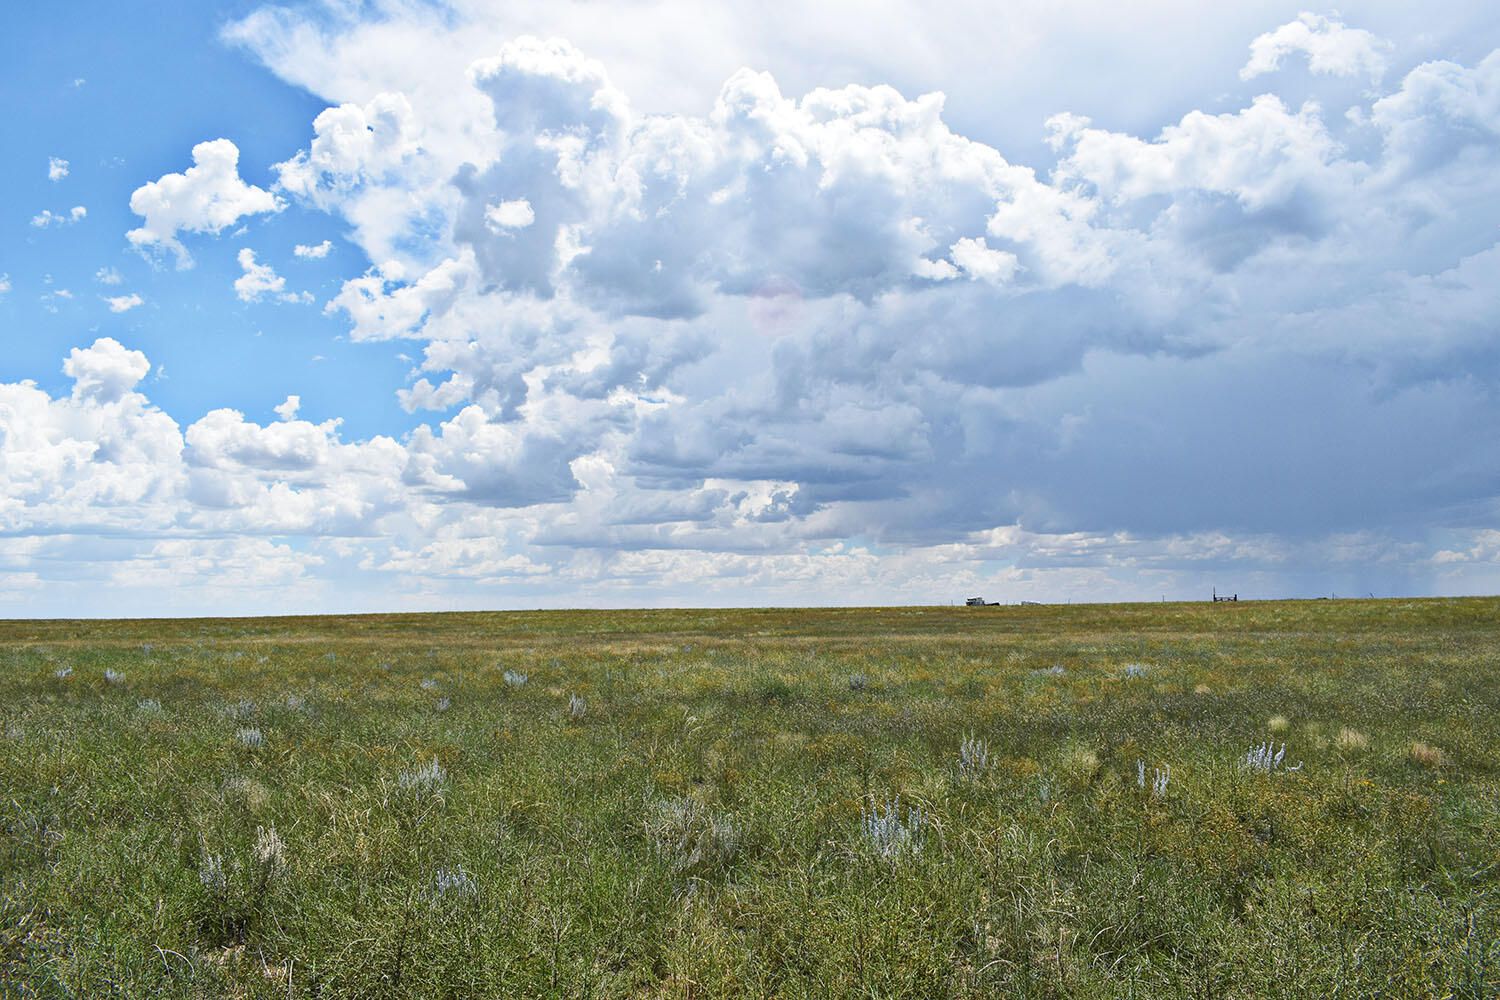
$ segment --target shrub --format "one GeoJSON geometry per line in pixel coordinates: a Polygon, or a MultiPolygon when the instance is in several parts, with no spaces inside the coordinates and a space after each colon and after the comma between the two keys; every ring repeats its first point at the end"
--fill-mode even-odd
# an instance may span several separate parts
{"type": "Polygon", "coordinates": [[[241,939],[247,930],[262,916],[273,896],[286,881],[288,868],[285,843],[273,827],[257,827],[255,842],[245,857],[205,852],[196,875],[205,894],[199,917],[199,924],[220,940],[241,939]]]}
{"type": "Polygon", "coordinates": [[[1096,753],[1088,747],[1080,746],[1070,751],[1062,761],[1063,776],[1071,783],[1077,785],[1087,785],[1093,782],[1100,770],[1100,762],[1096,753]]]}
{"type": "Polygon", "coordinates": [[[225,780],[221,788],[221,794],[226,801],[251,813],[257,813],[268,807],[270,800],[270,793],[264,785],[252,778],[240,775],[235,775],[225,780]]]}
{"type": "Polygon", "coordinates": [[[697,800],[689,796],[659,800],[652,808],[646,821],[647,829],[659,854],[669,858],[673,872],[701,877],[712,871],[723,870],[733,859],[740,848],[741,836],[739,829],[730,817],[712,813],[697,800]]]}

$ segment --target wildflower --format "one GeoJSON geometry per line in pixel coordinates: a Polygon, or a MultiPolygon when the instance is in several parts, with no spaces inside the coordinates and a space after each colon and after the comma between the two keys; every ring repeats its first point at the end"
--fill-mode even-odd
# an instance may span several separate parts
{"type": "Polygon", "coordinates": [[[570,717],[575,720],[580,720],[584,717],[586,710],[586,704],[584,699],[574,692],[570,698],[568,709],[570,717]]]}
{"type": "Polygon", "coordinates": [[[263,735],[257,727],[243,727],[237,731],[236,738],[244,747],[252,749],[262,747],[265,741],[263,735]]]}
{"type": "Polygon", "coordinates": [[[161,713],[163,709],[161,704],[158,700],[150,698],[137,700],[137,711],[146,714],[154,714],[161,713]]]}
{"type": "Polygon", "coordinates": [[[273,826],[266,828],[258,827],[254,853],[264,877],[268,882],[275,881],[284,875],[287,864],[285,856],[285,845],[273,826]]]}
{"type": "Polygon", "coordinates": [[[1146,665],[1139,663],[1127,663],[1122,666],[1121,671],[1122,675],[1128,678],[1143,678],[1148,674],[1149,669],[1146,665]]]}
{"type": "Polygon", "coordinates": [[[107,683],[114,684],[121,682],[125,679],[125,675],[111,668],[106,668],[104,674],[105,679],[107,683]]]}
{"type": "Polygon", "coordinates": [[[988,754],[987,741],[976,739],[971,732],[968,737],[961,743],[959,754],[959,776],[964,779],[974,779],[987,766],[988,754]]]}
{"type": "Polygon", "coordinates": [[[243,699],[239,702],[225,708],[225,715],[232,720],[243,721],[254,715],[258,710],[255,701],[248,699],[243,699]]]}
{"type": "Polygon", "coordinates": [[[436,702],[436,711],[439,713],[444,713],[451,707],[451,699],[447,696],[443,696],[436,702]]]}
{"type": "MultiPolygon", "coordinates": [[[[1165,770],[1158,768],[1154,770],[1154,775],[1151,782],[1151,792],[1154,799],[1164,796],[1170,777],[1170,765],[1167,764],[1165,770]]],[[[1144,790],[1147,786],[1146,771],[1144,763],[1140,758],[1137,762],[1138,782],[1138,787],[1144,790]]]]}
{"type": "Polygon", "coordinates": [[[907,852],[917,850],[921,844],[925,815],[920,806],[909,807],[906,822],[901,821],[899,813],[899,793],[893,803],[887,794],[884,812],[871,796],[870,809],[861,808],[861,822],[864,841],[881,857],[896,858],[907,852]]]}
{"type": "Polygon", "coordinates": [[[439,868],[434,874],[431,885],[431,891],[434,897],[468,898],[476,894],[479,889],[470,875],[461,867],[456,867],[451,870],[439,868]]]}
{"type": "Polygon", "coordinates": [[[518,688],[524,686],[527,682],[529,676],[525,673],[513,670],[506,670],[503,676],[505,683],[514,688],[518,688]]]}
{"type": "Polygon", "coordinates": [[[54,676],[59,679],[64,679],[70,676],[74,669],[69,665],[63,665],[55,671],[54,676]]]}
{"type": "Polygon", "coordinates": [[[212,893],[217,894],[222,894],[226,892],[228,887],[228,873],[222,857],[216,854],[207,854],[200,866],[199,873],[200,883],[212,893]]]}
{"type": "Polygon", "coordinates": [[[1257,747],[1252,747],[1245,755],[1240,767],[1271,775],[1280,767],[1283,773],[1298,771],[1303,766],[1301,762],[1294,766],[1282,766],[1286,748],[1284,743],[1279,751],[1275,750],[1273,743],[1268,742],[1257,747]]]}
{"type": "Polygon", "coordinates": [[[848,680],[848,684],[851,691],[860,692],[866,690],[868,683],[865,673],[861,672],[851,674],[848,680]]]}
{"type": "Polygon", "coordinates": [[[1067,671],[1061,664],[1054,664],[1050,667],[1033,669],[1032,674],[1035,676],[1064,676],[1067,671]]]}
{"type": "Polygon", "coordinates": [[[436,680],[431,678],[425,678],[419,682],[419,686],[424,690],[435,690],[438,685],[436,680]]]}
{"type": "Polygon", "coordinates": [[[430,765],[414,770],[403,771],[398,777],[397,784],[399,789],[421,795],[431,794],[441,789],[447,778],[446,772],[434,757],[430,765]]]}

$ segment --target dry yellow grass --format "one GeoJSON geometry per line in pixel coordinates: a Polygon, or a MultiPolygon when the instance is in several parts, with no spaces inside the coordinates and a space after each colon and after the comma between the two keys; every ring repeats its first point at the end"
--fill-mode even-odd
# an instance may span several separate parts
{"type": "Polygon", "coordinates": [[[1414,742],[1410,751],[1410,756],[1413,761],[1426,767],[1438,767],[1447,763],[1447,759],[1443,751],[1439,748],[1428,745],[1422,742],[1414,742]]]}
{"type": "Polygon", "coordinates": [[[1363,752],[1368,746],[1368,737],[1363,733],[1348,727],[1340,728],[1336,741],[1336,745],[1339,750],[1351,753],[1363,752]]]}

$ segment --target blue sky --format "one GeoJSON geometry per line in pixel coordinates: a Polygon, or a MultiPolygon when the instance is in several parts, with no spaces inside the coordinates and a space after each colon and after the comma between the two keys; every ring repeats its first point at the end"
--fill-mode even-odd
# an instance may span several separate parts
{"type": "Polygon", "coordinates": [[[0,15],[8,135],[0,263],[0,605],[13,615],[180,614],[600,605],[781,604],[1198,598],[1212,586],[1254,597],[1492,593],[1499,587],[1500,17],[1486,4],[1202,5],[821,3],[329,2],[308,4],[9,5],[0,15]]]}

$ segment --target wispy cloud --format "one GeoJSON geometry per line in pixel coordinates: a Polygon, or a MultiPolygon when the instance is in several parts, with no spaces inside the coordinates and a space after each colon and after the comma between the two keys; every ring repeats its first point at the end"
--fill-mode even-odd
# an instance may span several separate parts
{"type": "Polygon", "coordinates": [[[49,210],[45,210],[31,219],[31,226],[38,228],[46,228],[52,226],[63,226],[79,222],[87,216],[87,210],[84,206],[79,205],[64,213],[55,214],[49,210]]]}

